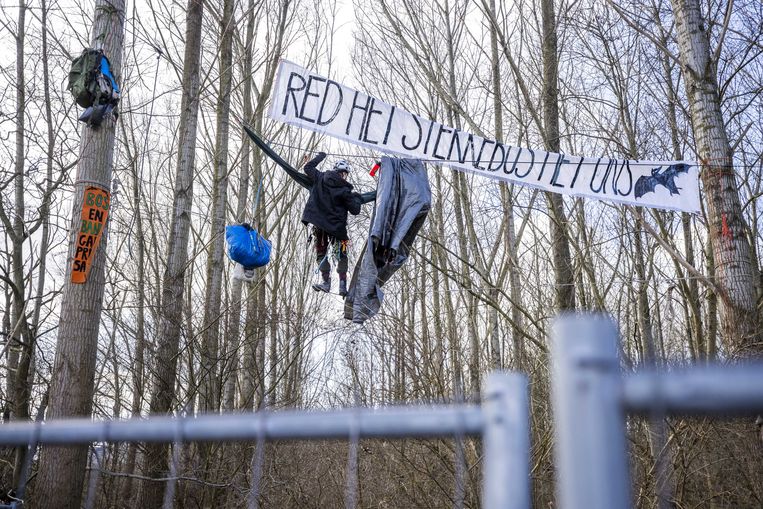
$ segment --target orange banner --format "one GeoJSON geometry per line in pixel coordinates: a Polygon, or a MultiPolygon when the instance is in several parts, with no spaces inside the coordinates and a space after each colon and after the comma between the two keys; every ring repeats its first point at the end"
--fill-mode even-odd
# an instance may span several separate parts
{"type": "Polygon", "coordinates": [[[90,269],[107,220],[110,201],[110,195],[108,191],[94,187],[88,187],[85,191],[82,210],[80,230],[77,235],[71,278],[72,283],[85,283],[90,269]]]}

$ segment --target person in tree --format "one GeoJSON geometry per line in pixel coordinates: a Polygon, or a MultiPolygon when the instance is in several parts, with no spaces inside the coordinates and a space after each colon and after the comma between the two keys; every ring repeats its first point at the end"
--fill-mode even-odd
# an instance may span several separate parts
{"type": "Polygon", "coordinates": [[[349,238],[347,231],[348,212],[354,215],[359,214],[362,203],[360,194],[354,192],[352,184],[347,181],[351,168],[347,161],[341,159],[335,162],[333,169],[325,172],[318,170],[318,166],[326,157],[325,152],[319,152],[315,157],[304,164],[304,171],[314,182],[301,220],[305,224],[312,224],[315,252],[322,279],[320,283],[312,284],[313,289],[317,291],[330,292],[331,286],[331,265],[329,259],[332,253],[337,260],[336,270],[339,277],[339,294],[344,297],[347,293],[347,277],[348,263],[347,250],[349,238]],[[333,253],[328,252],[331,248],[333,253]]]}

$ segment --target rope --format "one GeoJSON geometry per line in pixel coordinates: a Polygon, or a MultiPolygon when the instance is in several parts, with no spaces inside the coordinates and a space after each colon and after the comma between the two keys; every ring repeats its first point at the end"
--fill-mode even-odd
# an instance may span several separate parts
{"type": "Polygon", "coordinates": [[[84,179],[77,179],[74,184],[75,186],[79,184],[87,184],[95,186],[102,190],[103,190],[110,193],[110,189],[108,185],[106,185],[99,181],[84,179]]]}
{"type": "MultiPolygon", "coordinates": [[[[326,152],[327,156],[340,157],[350,159],[354,158],[359,159],[366,159],[379,160],[379,156],[373,155],[352,154],[340,152],[326,152]]],[[[463,161],[459,160],[432,158],[428,159],[416,158],[423,162],[439,164],[455,163],[459,163],[463,164],[463,161]]],[[[270,141],[269,144],[300,151],[304,149],[302,147],[280,142],[270,141]]],[[[646,161],[635,161],[631,160],[630,166],[655,166],[654,162],[646,161]]],[[[594,166],[602,163],[593,161],[584,161],[580,163],[576,162],[574,164],[580,164],[584,166],[594,166]]],[[[686,166],[693,167],[708,163],[706,159],[703,163],[690,161],[685,162],[686,166]]],[[[734,165],[735,168],[758,168],[758,165],[734,165]]],[[[604,157],[601,159],[611,159],[621,161],[626,159],[619,159],[615,157],[604,157]]],[[[594,159],[592,156],[588,159],[594,159]]]]}
{"type": "Polygon", "coordinates": [[[260,176],[260,181],[259,181],[253,206],[252,215],[253,223],[257,216],[257,211],[260,198],[260,195],[264,179],[264,174],[260,176]]]}
{"type": "Polygon", "coordinates": [[[348,255],[348,253],[350,242],[349,240],[338,240],[338,238],[334,245],[332,251],[334,255],[334,259],[338,262],[341,258],[342,254],[348,255]]]}
{"type": "Polygon", "coordinates": [[[316,268],[314,269],[313,274],[315,275],[319,273],[320,272],[320,268],[327,259],[328,259],[329,255],[329,250],[327,249],[326,255],[319,261],[316,268]]]}

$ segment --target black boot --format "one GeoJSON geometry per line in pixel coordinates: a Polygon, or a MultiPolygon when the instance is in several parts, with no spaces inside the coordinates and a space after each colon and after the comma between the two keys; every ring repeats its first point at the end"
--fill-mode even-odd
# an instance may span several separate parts
{"type": "Polygon", "coordinates": [[[322,272],[322,276],[323,282],[321,283],[316,283],[311,286],[316,291],[320,291],[328,293],[330,292],[331,286],[330,273],[322,272]]]}
{"type": "Polygon", "coordinates": [[[340,279],[339,284],[339,295],[343,297],[347,296],[347,283],[346,279],[340,279]]]}

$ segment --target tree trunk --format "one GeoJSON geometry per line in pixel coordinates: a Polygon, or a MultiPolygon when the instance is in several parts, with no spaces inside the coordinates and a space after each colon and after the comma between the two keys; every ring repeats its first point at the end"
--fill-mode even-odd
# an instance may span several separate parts
{"type": "MultiPolygon", "coordinates": [[[[706,297],[707,303],[707,342],[707,357],[710,361],[715,360],[717,353],[718,319],[717,320],[718,310],[718,294],[714,291],[708,288],[706,297]]],[[[705,254],[706,258],[707,274],[715,274],[715,261],[712,246],[707,246],[705,254]]]]}
{"type": "MultiPolygon", "coordinates": [[[[4,287],[4,304],[2,314],[2,336],[10,340],[12,333],[11,317],[13,294],[10,288],[6,289],[4,287]]],[[[11,414],[11,402],[7,398],[3,405],[2,412],[2,418],[3,422],[8,422],[11,414]]],[[[10,394],[8,390],[10,383],[10,379],[13,377],[8,376],[6,380],[6,394],[10,394]]],[[[9,252],[7,258],[10,259],[9,252]]],[[[8,371],[10,374],[10,365],[8,371]]]]}
{"type": "MultiPolygon", "coordinates": [[[[223,405],[224,410],[230,411],[235,408],[236,383],[238,378],[241,323],[241,301],[243,285],[243,280],[233,280],[231,292],[231,306],[229,318],[230,322],[229,374],[224,388],[223,405]]],[[[251,122],[253,108],[251,96],[253,82],[252,78],[254,27],[255,22],[254,7],[254,0],[249,0],[244,52],[243,70],[244,74],[243,83],[243,116],[244,122],[251,122]]],[[[251,145],[249,137],[243,132],[242,137],[242,152],[238,194],[236,209],[236,222],[243,222],[246,216],[246,210],[248,201],[251,145]]]]}
{"type": "MultiPolygon", "coordinates": [[[[465,178],[461,171],[451,170],[451,175],[453,180],[454,206],[454,212],[457,226],[463,283],[468,292],[465,298],[467,302],[468,330],[470,357],[468,364],[470,385],[469,392],[475,399],[479,399],[479,395],[481,390],[480,373],[481,348],[477,330],[476,318],[477,312],[476,298],[472,291],[472,287],[469,261],[469,251],[467,246],[468,228],[467,223],[471,222],[471,213],[467,196],[468,192],[465,178]]],[[[452,25],[448,16],[451,10],[447,0],[444,5],[448,58],[448,91],[451,97],[457,97],[456,78],[455,47],[456,43],[452,25]]],[[[460,119],[456,110],[452,107],[448,107],[449,118],[457,129],[461,129],[460,119]]],[[[478,253],[474,250],[474,258],[479,257],[478,253]]]]}
{"type": "MultiPolygon", "coordinates": [[[[560,152],[559,114],[558,101],[558,67],[557,42],[554,0],[541,0],[543,42],[542,46],[543,64],[543,98],[544,139],[546,150],[553,152],[560,152]]],[[[564,208],[563,195],[546,192],[546,196],[549,209],[551,222],[550,226],[555,276],[557,309],[562,310],[575,310],[574,271],[571,258],[568,233],[568,223],[564,208]]]]}
{"type": "MultiPolygon", "coordinates": [[[[444,292],[437,288],[434,294],[444,296],[445,311],[444,315],[447,317],[444,334],[448,339],[448,357],[451,373],[451,389],[452,397],[457,401],[462,401],[464,389],[462,370],[461,347],[460,341],[462,334],[456,324],[456,312],[451,291],[450,278],[446,275],[443,279],[444,292]]],[[[442,273],[447,275],[448,260],[443,248],[438,244],[433,244],[433,258],[436,259],[442,273]]],[[[434,207],[434,217],[436,225],[438,238],[445,239],[445,234],[442,204],[436,203],[434,207]]],[[[436,196],[443,196],[441,171],[435,171],[435,178],[436,196]]]]}
{"type": "MultiPolygon", "coordinates": [[[[278,383],[281,378],[278,371],[278,342],[279,336],[277,324],[278,300],[279,293],[278,289],[277,276],[276,281],[273,285],[270,295],[270,303],[264,311],[263,319],[269,326],[268,364],[269,379],[266,393],[267,395],[267,403],[270,408],[274,407],[278,397],[278,383]]],[[[276,276],[280,271],[280,258],[277,258],[273,261],[271,269],[276,276]]]]}
{"type": "MultiPolygon", "coordinates": [[[[15,201],[12,235],[12,276],[14,291],[12,321],[14,333],[9,337],[10,344],[9,357],[8,390],[7,397],[12,398],[14,419],[25,420],[29,418],[29,401],[30,395],[29,374],[33,349],[33,339],[27,320],[23,246],[28,235],[25,225],[25,194],[24,172],[26,151],[25,147],[26,87],[24,70],[25,62],[24,48],[25,40],[25,17],[27,6],[22,0],[19,5],[16,41],[16,126],[15,139],[16,143],[14,187],[15,201]]],[[[24,459],[26,447],[16,448],[13,481],[14,487],[18,483],[24,459]]]]}
{"type": "MultiPolygon", "coordinates": [[[[690,310],[690,322],[687,326],[690,340],[693,345],[699,359],[705,360],[707,356],[701,311],[701,305],[697,278],[689,277],[685,284],[680,285],[685,294],[684,298],[690,310]]],[[[677,107],[677,98],[672,75],[672,70],[669,58],[661,50],[659,53],[666,84],[667,118],[671,134],[672,156],[674,160],[682,160],[683,156],[680,145],[676,111],[677,107]]],[[[684,248],[686,260],[690,265],[695,266],[695,256],[692,238],[691,217],[690,213],[682,212],[681,217],[684,241],[684,248]]],[[[662,45],[667,47],[668,39],[661,25],[659,25],[662,45]]],[[[683,268],[678,273],[684,273],[683,268]]],[[[676,261],[676,268],[680,267],[676,261]]]]}
{"type": "Polygon", "coordinates": [[[522,298],[521,289],[522,284],[518,256],[518,246],[515,225],[514,209],[513,186],[505,187],[502,199],[507,216],[508,215],[504,241],[506,248],[509,252],[509,278],[511,302],[511,314],[512,346],[514,361],[513,368],[522,371],[525,365],[525,348],[523,334],[522,298]]]}
{"type": "MultiPolygon", "coordinates": [[[[90,416],[92,409],[98,334],[105,280],[107,224],[104,228],[102,241],[92,261],[92,268],[85,284],[73,284],[68,273],[64,282],[56,353],[51,379],[48,418],[90,416]]],[[[58,508],[80,507],[88,451],[86,447],[45,447],[42,452],[36,490],[36,499],[45,503],[34,504],[39,507],[58,508]]],[[[87,186],[94,185],[106,190],[110,189],[114,150],[115,122],[110,115],[97,130],[84,128],[82,134],[70,234],[67,267],[71,267],[80,224],[84,193],[87,186]]],[[[98,0],[95,5],[94,24],[91,40],[93,47],[101,47],[109,57],[113,74],[120,77],[122,56],[124,5],[123,0],[98,0]]]]}
{"type": "Polygon", "coordinates": [[[201,367],[202,400],[201,405],[201,412],[216,412],[219,408],[220,391],[218,373],[220,368],[218,360],[219,352],[222,282],[225,244],[225,223],[227,207],[228,167],[228,147],[231,85],[232,75],[233,0],[225,0],[221,22],[221,42],[219,66],[220,72],[220,84],[217,105],[216,145],[214,159],[214,169],[212,203],[211,238],[208,252],[202,346],[201,367]]]}
{"type": "Polygon", "coordinates": [[[244,330],[243,376],[240,402],[239,407],[246,410],[258,410],[263,406],[265,395],[265,358],[266,328],[265,322],[266,292],[265,282],[261,274],[255,283],[249,285],[247,292],[246,320],[244,330]]]}
{"type": "MultiPolygon", "coordinates": [[[[139,167],[138,158],[134,157],[132,167],[132,188],[135,220],[136,224],[137,247],[136,270],[136,309],[135,350],[132,369],[132,397],[130,411],[133,418],[140,417],[143,400],[146,340],[145,335],[145,236],[143,231],[139,167]]],[[[137,443],[132,442],[127,445],[126,464],[123,471],[129,475],[134,473],[136,463],[137,443]]],[[[130,504],[133,498],[132,477],[127,476],[124,480],[121,491],[121,499],[123,503],[130,504]]],[[[141,154],[141,158],[146,156],[141,154]]]]}
{"type": "MultiPolygon", "coordinates": [[[[434,318],[433,326],[434,330],[435,341],[434,352],[435,372],[434,376],[438,384],[438,390],[435,394],[438,398],[443,398],[447,393],[445,389],[448,385],[445,379],[447,371],[445,363],[446,357],[446,348],[444,344],[444,334],[443,315],[441,301],[441,295],[440,270],[432,270],[432,314],[434,318]]],[[[430,243],[430,260],[435,260],[435,258],[438,248],[434,243],[430,243]]],[[[435,228],[430,227],[430,238],[435,231],[435,228]]]]}
{"type": "MultiPolygon", "coordinates": [[[[491,74],[494,120],[494,132],[496,141],[503,142],[503,113],[500,68],[497,35],[495,30],[491,26],[490,35],[491,63],[491,74]]],[[[489,297],[494,304],[489,311],[490,357],[491,368],[495,370],[500,369],[502,365],[501,346],[501,332],[499,326],[498,310],[494,307],[497,303],[499,296],[499,288],[495,287],[488,289],[489,297]]],[[[507,191],[508,183],[502,182],[500,184],[501,199],[503,210],[505,216],[513,216],[513,209],[510,202],[507,198],[507,191]]],[[[504,249],[510,252],[512,247],[506,241],[512,237],[504,235],[504,249]]],[[[490,7],[492,16],[496,16],[495,0],[490,0],[490,7]]],[[[507,227],[515,225],[512,217],[507,227]]],[[[516,307],[512,303],[512,310],[516,307]]],[[[512,264],[510,259],[510,271],[512,264]]]]}
{"type": "MultiPolygon", "coordinates": [[[[34,344],[39,330],[40,318],[46,284],[48,251],[50,244],[50,209],[53,193],[63,179],[61,178],[54,184],[53,179],[53,170],[56,142],[56,136],[51,105],[49,60],[45,57],[42,61],[43,71],[43,96],[45,104],[45,117],[47,133],[46,158],[46,178],[45,193],[39,211],[39,220],[42,225],[42,230],[39,249],[40,266],[39,264],[36,293],[37,298],[30,327],[30,351],[34,353],[34,344]]],[[[46,0],[41,1],[41,23],[42,55],[48,55],[48,29],[47,20],[48,8],[46,0]]],[[[34,371],[29,372],[30,384],[34,377],[34,371]]],[[[33,353],[30,361],[35,362],[33,353]]]]}
{"type": "MultiPolygon", "coordinates": [[[[175,397],[175,387],[177,372],[177,361],[182,320],[184,285],[190,224],[190,211],[192,206],[197,122],[199,102],[199,72],[203,3],[199,0],[188,0],[186,19],[186,38],[182,84],[183,93],[181,102],[178,155],[173,202],[173,210],[167,254],[167,263],[164,275],[155,368],[149,410],[153,414],[164,414],[171,411],[175,397]]],[[[149,477],[165,477],[168,466],[168,444],[149,444],[146,453],[146,472],[149,477]]],[[[163,482],[144,482],[140,507],[161,507],[163,482]]]]}
{"type": "Polygon", "coordinates": [[[729,142],[721,109],[715,57],[711,53],[708,35],[698,0],[672,0],[680,51],[680,59],[700,163],[704,189],[710,240],[715,268],[715,282],[719,287],[721,328],[724,341],[731,351],[743,355],[763,352],[756,308],[755,278],[733,163],[733,153],[729,142]]]}

